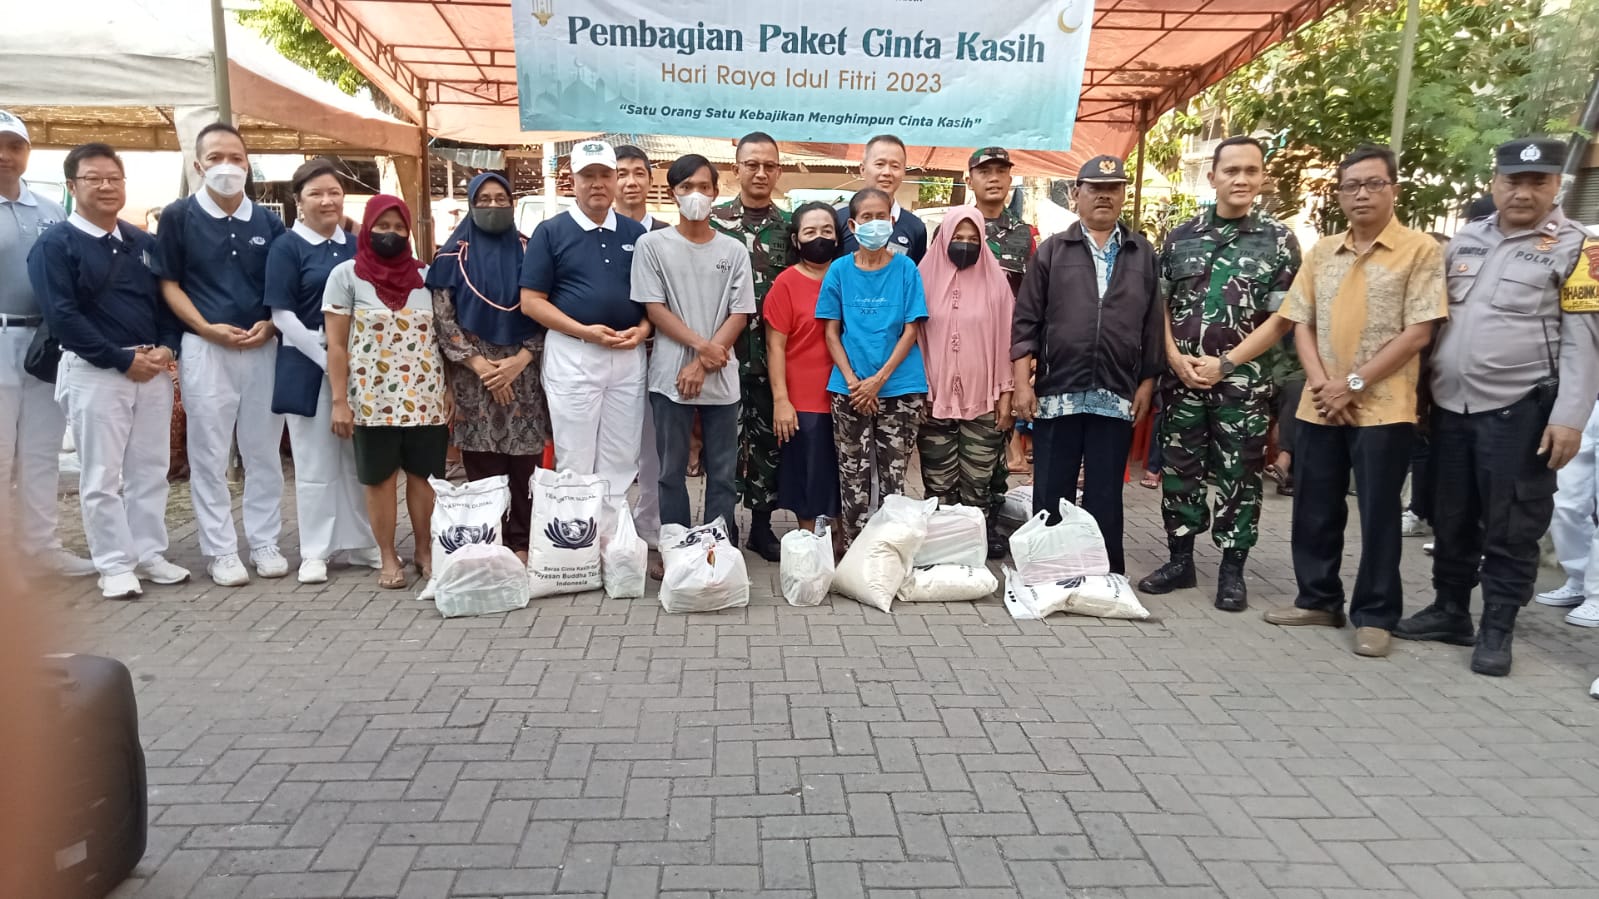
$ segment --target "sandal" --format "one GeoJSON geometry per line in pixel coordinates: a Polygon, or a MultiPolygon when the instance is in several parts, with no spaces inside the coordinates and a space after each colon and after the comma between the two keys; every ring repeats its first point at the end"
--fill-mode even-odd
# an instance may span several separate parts
{"type": "Polygon", "coordinates": [[[1155,489],[1161,487],[1161,475],[1157,472],[1150,472],[1146,471],[1140,482],[1142,487],[1150,489],[1155,489]]]}
{"type": "Polygon", "coordinates": [[[413,565],[419,576],[425,580],[431,579],[431,574],[430,567],[424,568],[423,564],[419,561],[414,561],[413,565]]]}
{"type": "Polygon", "coordinates": [[[397,570],[381,570],[377,577],[378,587],[385,590],[400,590],[408,586],[403,566],[397,570]]]}

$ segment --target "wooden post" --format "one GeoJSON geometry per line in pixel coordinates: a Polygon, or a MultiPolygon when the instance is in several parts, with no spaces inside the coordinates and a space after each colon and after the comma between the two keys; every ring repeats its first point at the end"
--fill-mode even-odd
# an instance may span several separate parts
{"type": "Polygon", "coordinates": [[[431,172],[429,152],[429,103],[427,97],[427,81],[419,78],[419,108],[420,112],[419,179],[418,200],[414,218],[417,234],[413,242],[417,249],[419,258],[425,262],[431,262],[435,249],[435,242],[431,206],[431,172]]]}
{"type": "Polygon", "coordinates": [[[1133,221],[1135,230],[1141,230],[1142,222],[1142,198],[1143,174],[1145,166],[1146,135],[1149,125],[1145,106],[1140,102],[1138,109],[1139,135],[1137,149],[1137,155],[1138,163],[1136,171],[1130,173],[1134,186],[1134,198],[1133,221]]]}

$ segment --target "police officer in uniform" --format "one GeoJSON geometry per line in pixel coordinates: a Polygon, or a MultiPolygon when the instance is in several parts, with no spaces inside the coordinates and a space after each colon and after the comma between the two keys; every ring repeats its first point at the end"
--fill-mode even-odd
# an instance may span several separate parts
{"type": "Polygon", "coordinates": [[[1470,669],[1479,674],[1502,677],[1510,672],[1512,635],[1517,612],[1531,598],[1539,560],[1539,540],[1551,521],[1557,471],[1574,456],[1599,389],[1599,315],[1570,296],[1563,307],[1561,289],[1578,265],[1585,233],[1555,205],[1567,145],[1555,140],[1523,139],[1502,144],[1496,151],[1492,191],[1498,211],[1486,220],[1465,225],[1449,245],[1446,261],[1450,313],[1432,355],[1435,602],[1414,616],[1398,622],[1398,637],[1475,646],[1470,669]],[[1484,605],[1479,632],[1470,617],[1470,594],[1480,579],[1484,605]]]}
{"type": "Polygon", "coordinates": [[[1262,212],[1251,210],[1264,182],[1264,147],[1252,137],[1235,135],[1217,145],[1208,177],[1217,194],[1216,205],[1171,232],[1159,256],[1160,280],[1168,311],[1166,353],[1172,371],[1163,378],[1164,410],[1160,439],[1163,447],[1162,508],[1171,560],[1138,583],[1140,591],[1157,595],[1197,585],[1193,557],[1195,536],[1211,526],[1213,539],[1223,553],[1215,602],[1217,609],[1238,612],[1248,607],[1243,565],[1258,536],[1272,383],[1271,352],[1293,324],[1275,314],[1300,267],[1301,253],[1293,232],[1262,212]],[[1206,505],[1206,480],[1216,482],[1214,525],[1206,505]]]}

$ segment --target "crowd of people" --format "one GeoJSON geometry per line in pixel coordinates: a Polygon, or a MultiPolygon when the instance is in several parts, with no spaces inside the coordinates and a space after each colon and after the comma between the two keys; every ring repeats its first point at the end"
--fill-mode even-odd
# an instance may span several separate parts
{"type": "MultiPolygon", "coordinates": [[[[1137,583],[1153,595],[1196,586],[1195,539],[1207,530],[1221,552],[1215,607],[1246,610],[1245,562],[1259,536],[1270,427],[1288,430],[1272,470],[1293,483],[1292,553],[1298,596],[1264,617],[1276,626],[1354,626],[1354,653],[1386,656],[1391,636],[1473,646],[1472,671],[1506,675],[1516,614],[1529,601],[1563,466],[1558,539],[1571,582],[1538,598],[1599,622],[1599,582],[1586,561],[1594,536],[1594,448],[1599,439],[1599,318],[1562,288],[1599,256],[1556,203],[1565,144],[1528,138],[1498,148],[1491,190],[1498,212],[1467,225],[1446,245],[1399,222],[1397,161],[1386,147],[1362,146],[1337,165],[1336,196],[1349,227],[1302,252],[1291,231],[1259,208],[1267,153],[1252,137],[1230,137],[1216,146],[1209,174],[1217,201],[1156,245],[1123,220],[1130,175],[1119,157],[1090,158],[1069,189],[1081,220],[1041,243],[1009,208],[1012,162],[1004,147],[982,147],[969,156],[970,205],[952,209],[934,233],[895,199],[906,176],[906,146],[890,134],[866,142],[859,190],[843,205],[778,206],[779,144],[761,131],[737,141],[734,190],[705,156],[684,155],[665,167],[679,222],[655,221],[646,206],[653,165],[640,148],[582,140],[570,156],[576,206],[519,235],[509,181],[487,172],[469,183],[470,212],[427,266],[414,255],[411,212],[396,196],[373,196],[356,233],[345,230],[340,174],[329,160],[307,161],[292,177],[297,218],[291,229],[246,196],[248,151],[238,130],[220,122],[201,131],[193,151],[202,189],[164,209],[156,237],[118,220],[125,196],[123,164],[112,146],[85,143],[66,156],[71,216],[21,182],[29,147],[25,125],[0,112],[0,330],[3,460],[17,488],[16,539],[34,560],[62,574],[97,574],[103,596],[123,600],[190,574],[166,559],[167,435],[175,369],[187,409],[191,496],[208,577],[223,587],[249,583],[225,476],[234,443],[244,463],[243,548],[257,577],[283,577],[279,443],[287,425],[295,473],[301,583],[323,582],[334,559],[376,569],[379,587],[404,588],[410,578],[395,539],[402,471],[418,576],[430,576],[431,477],[443,477],[452,444],[472,479],[503,474],[524,485],[551,441],[557,468],[601,476],[617,501],[637,482],[636,525],[653,543],[663,523],[691,526],[690,469],[704,470],[704,519],[722,518],[738,541],[740,504],[749,512],[744,545],[772,562],[780,555],[772,514],[787,509],[804,529],[831,518],[844,549],[884,496],[904,492],[912,453],[919,457],[924,496],[984,512],[991,558],[1007,552],[997,528],[1013,434],[1032,438],[1035,512],[1077,502],[1099,522],[1113,573],[1125,573],[1123,487],[1135,425],[1159,405],[1157,478],[1170,559],[1137,583]],[[1426,490],[1436,531],[1433,604],[1402,619],[1401,497],[1419,429],[1431,435],[1426,490]],[[80,502],[92,561],[73,556],[55,536],[56,449],[68,424],[81,457],[80,502]],[[1352,473],[1362,534],[1358,570],[1347,597],[1340,570],[1352,473]],[[1280,389],[1284,365],[1302,369],[1298,394],[1280,389]],[[1479,580],[1484,598],[1479,628],[1469,610],[1479,580]]],[[[527,490],[515,489],[504,542],[525,556],[530,516],[527,490]]]]}

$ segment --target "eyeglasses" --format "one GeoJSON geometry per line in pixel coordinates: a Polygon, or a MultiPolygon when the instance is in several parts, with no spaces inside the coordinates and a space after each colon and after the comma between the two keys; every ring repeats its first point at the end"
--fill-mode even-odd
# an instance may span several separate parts
{"type": "Polygon", "coordinates": [[[126,181],[122,175],[105,177],[91,176],[81,176],[71,179],[87,187],[96,189],[104,185],[109,185],[115,187],[120,186],[126,181]]]}
{"type": "Polygon", "coordinates": [[[780,163],[749,161],[745,161],[738,164],[740,168],[747,172],[752,174],[762,172],[772,174],[780,172],[781,168],[780,163]]]}
{"type": "Polygon", "coordinates": [[[473,205],[477,208],[504,208],[512,206],[511,197],[500,195],[479,198],[473,205]]]}
{"type": "Polygon", "coordinates": [[[1374,194],[1392,186],[1395,182],[1381,178],[1371,178],[1363,181],[1350,180],[1341,183],[1336,187],[1341,194],[1351,196],[1358,195],[1363,188],[1369,193],[1374,194]]]}

